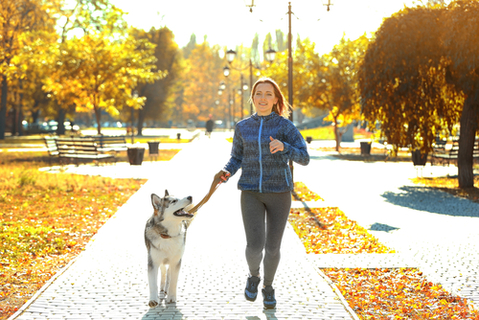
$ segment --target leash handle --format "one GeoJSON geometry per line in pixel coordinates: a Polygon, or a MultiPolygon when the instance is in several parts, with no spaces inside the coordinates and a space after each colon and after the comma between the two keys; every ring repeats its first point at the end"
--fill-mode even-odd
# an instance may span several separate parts
{"type": "Polygon", "coordinates": [[[219,186],[220,184],[221,179],[220,178],[221,174],[219,173],[217,173],[214,178],[209,191],[207,195],[197,204],[191,209],[188,212],[192,214],[195,214],[209,199],[219,186]]]}

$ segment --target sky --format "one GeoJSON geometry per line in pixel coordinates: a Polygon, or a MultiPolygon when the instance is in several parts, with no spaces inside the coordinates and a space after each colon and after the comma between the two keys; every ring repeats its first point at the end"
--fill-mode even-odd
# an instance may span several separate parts
{"type": "Polygon", "coordinates": [[[174,33],[176,41],[181,48],[188,43],[192,33],[196,35],[197,43],[202,43],[205,35],[210,45],[218,45],[232,49],[241,44],[247,47],[251,46],[254,36],[258,33],[261,45],[267,33],[271,33],[274,41],[275,30],[280,29],[286,36],[288,32],[288,2],[291,2],[292,10],[291,26],[294,44],[299,33],[301,39],[308,38],[316,44],[316,51],[321,54],[330,52],[334,45],[338,43],[343,35],[353,40],[363,34],[376,31],[384,19],[405,6],[414,6],[414,0],[329,0],[332,4],[329,13],[324,5],[328,0],[255,0],[252,14],[246,4],[251,4],[251,0],[109,0],[117,7],[128,13],[125,18],[130,25],[147,30],[153,27],[157,28],[166,26],[174,33]]]}

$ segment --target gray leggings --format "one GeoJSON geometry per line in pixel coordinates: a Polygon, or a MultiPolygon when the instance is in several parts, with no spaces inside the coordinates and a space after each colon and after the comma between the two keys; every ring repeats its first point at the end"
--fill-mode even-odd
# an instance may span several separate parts
{"type": "Polygon", "coordinates": [[[264,269],[264,285],[271,285],[273,281],[280,259],[280,251],[281,243],[291,206],[291,193],[263,193],[248,191],[242,191],[241,196],[241,206],[247,244],[246,249],[246,258],[251,275],[259,276],[260,263],[263,259],[263,249],[265,249],[265,254],[263,263],[264,269]]]}

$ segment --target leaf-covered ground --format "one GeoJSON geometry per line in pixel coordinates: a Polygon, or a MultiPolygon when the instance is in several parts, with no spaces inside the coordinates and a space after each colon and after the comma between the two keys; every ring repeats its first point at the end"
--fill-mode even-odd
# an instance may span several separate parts
{"type": "Polygon", "coordinates": [[[57,272],[83,250],[86,244],[97,231],[141,186],[146,180],[122,179],[114,179],[91,176],[76,175],[63,173],[51,174],[38,171],[39,163],[26,161],[21,157],[2,155],[0,172],[0,319],[7,319],[53,276],[57,272]]]}
{"type": "MultiPolygon", "coordinates": [[[[363,269],[329,268],[322,270],[334,283],[341,292],[352,309],[363,319],[415,319],[419,320],[430,319],[479,319],[479,312],[473,308],[465,299],[449,294],[440,285],[429,282],[419,270],[413,268],[393,269],[363,269]]],[[[337,253],[341,254],[362,253],[390,253],[395,252],[384,246],[366,230],[347,218],[345,214],[337,208],[316,208],[312,209],[292,209],[289,220],[294,229],[302,241],[308,253],[337,253]]],[[[295,183],[295,192],[312,197],[303,196],[301,201],[310,201],[320,197],[301,183],[295,183]]]]}

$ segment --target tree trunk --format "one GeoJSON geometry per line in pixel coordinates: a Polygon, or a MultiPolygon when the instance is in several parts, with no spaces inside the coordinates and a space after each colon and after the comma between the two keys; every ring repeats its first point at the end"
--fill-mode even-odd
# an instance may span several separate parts
{"type": "Polygon", "coordinates": [[[18,112],[18,120],[17,124],[18,128],[18,134],[19,136],[23,136],[24,135],[23,124],[24,117],[22,108],[20,108],[20,110],[18,112]]]}
{"type": "Polygon", "coordinates": [[[1,92],[0,113],[0,140],[6,139],[5,138],[6,125],[7,105],[7,98],[8,86],[6,74],[2,76],[1,88],[1,92]]]}
{"type": "Polygon", "coordinates": [[[16,132],[19,136],[23,136],[23,124],[22,126],[23,118],[23,101],[24,97],[23,92],[23,82],[20,78],[19,82],[20,86],[20,90],[18,102],[17,107],[17,111],[15,114],[16,116],[15,121],[15,125],[17,129],[16,132]]]}
{"type": "Polygon", "coordinates": [[[460,135],[458,155],[458,178],[459,188],[469,188],[474,186],[473,163],[473,151],[475,139],[475,134],[477,130],[478,118],[478,111],[475,107],[476,102],[472,94],[466,98],[460,120],[460,135]]]}
{"type": "Polygon", "coordinates": [[[137,133],[138,136],[142,136],[143,123],[145,118],[145,113],[146,113],[144,109],[139,109],[138,116],[137,133]]]}
{"type": "Polygon", "coordinates": [[[101,135],[101,109],[94,107],[95,117],[96,115],[97,127],[97,131],[98,135],[101,135]]]}
{"type": "Polygon", "coordinates": [[[340,149],[340,144],[341,136],[340,131],[338,126],[338,122],[336,118],[334,118],[334,130],[336,145],[335,149],[338,153],[340,149]]]}
{"type": "MultiPolygon", "coordinates": [[[[11,131],[12,136],[14,136],[18,134],[19,130],[18,126],[19,114],[19,105],[14,103],[13,110],[12,130],[11,131]]],[[[18,98],[18,94],[17,92],[17,96],[18,98]]]]}
{"type": "Polygon", "coordinates": [[[40,113],[40,109],[34,109],[37,107],[38,103],[39,102],[35,102],[35,104],[33,110],[34,110],[36,111],[32,111],[31,115],[32,119],[32,123],[34,123],[34,124],[38,122],[38,120],[40,113]]]}

